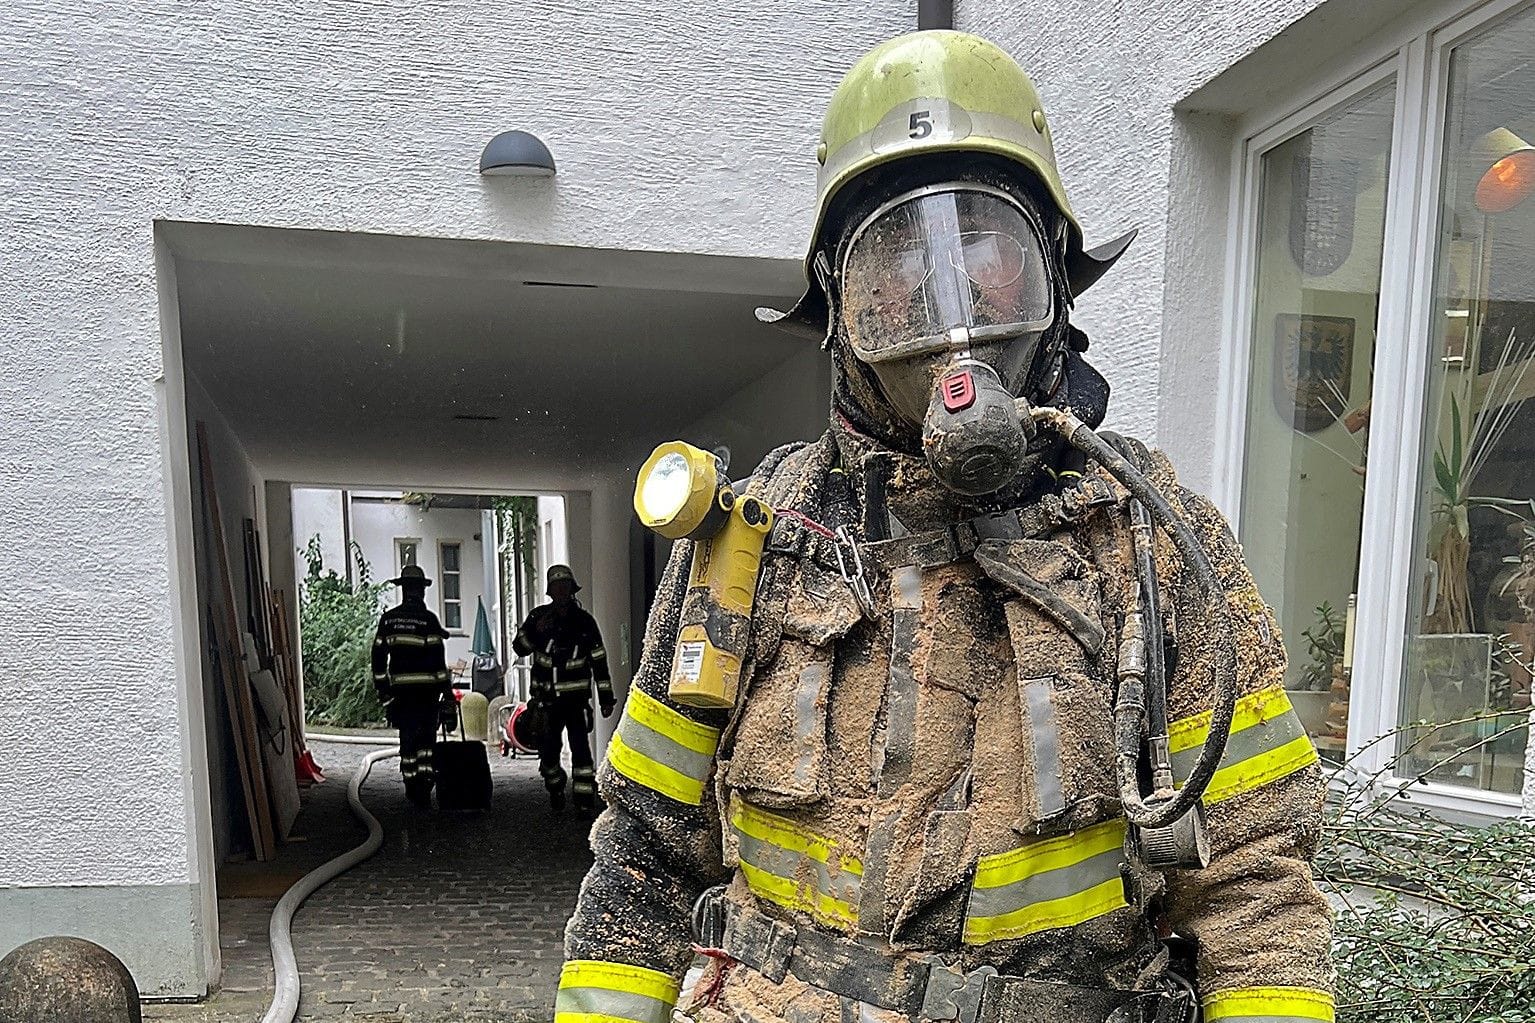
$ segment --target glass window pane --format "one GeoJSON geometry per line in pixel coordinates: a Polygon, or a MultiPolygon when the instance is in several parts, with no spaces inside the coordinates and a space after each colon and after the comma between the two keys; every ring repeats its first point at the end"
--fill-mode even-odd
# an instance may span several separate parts
{"type": "Polygon", "coordinates": [[[444,572],[459,572],[460,565],[459,561],[460,547],[456,544],[445,544],[442,548],[442,568],[444,572]]]}
{"type": "Polygon", "coordinates": [[[460,576],[456,573],[444,573],[443,580],[443,595],[445,600],[456,601],[460,599],[460,576]]]}
{"type": "Polygon", "coordinates": [[[449,629],[462,629],[461,605],[457,603],[446,604],[444,611],[444,626],[449,629]]]}
{"type": "Polygon", "coordinates": [[[1454,49],[1451,59],[1435,273],[1435,305],[1424,416],[1424,457],[1418,491],[1419,551],[1400,717],[1406,728],[1399,742],[1400,775],[1515,794],[1521,788],[1535,638],[1535,405],[1526,404],[1535,387],[1535,151],[1523,140],[1535,137],[1535,14],[1527,12],[1454,49]]]}
{"type": "Polygon", "coordinates": [[[399,544],[399,559],[401,568],[412,565],[418,564],[417,557],[417,545],[414,543],[407,543],[403,542],[399,544]]]}
{"type": "Polygon", "coordinates": [[[1346,746],[1350,680],[1343,662],[1344,640],[1357,579],[1374,350],[1395,87],[1390,81],[1357,96],[1307,130],[1262,154],[1242,511],[1240,535],[1262,593],[1275,609],[1288,647],[1287,689],[1324,757],[1341,761],[1346,746]]]}

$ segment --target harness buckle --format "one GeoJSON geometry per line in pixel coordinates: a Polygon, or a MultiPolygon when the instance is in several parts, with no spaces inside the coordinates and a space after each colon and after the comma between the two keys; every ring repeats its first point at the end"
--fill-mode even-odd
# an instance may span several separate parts
{"type": "Polygon", "coordinates": [[[1119,500],[1108,482],[1098,475],[1085,475],[1077,478],[1074,483],[1062,489],[1060,495],[1060,518],[1067,523],[1076,523],[1097,507],[1116,504],[1119,500]]]}
{"type": "Polygon", "coordinates": [[[986,981],[998,975],[998,970],[988,965],[966,973],[957,966],[948,967],[934,963],[929,973],[921,1009],[921,1019],[962,1023],[978,1023],[986,981]]]}
{"type": "Polygon", "coordinates": [[[869,586],[861,551],[846,525],[837,528],[835,535],[836,541],[835,550],[839,575],[852,591],[864,617],[871,619],[875,618],[875,607],[872,592],[869,586]]]}

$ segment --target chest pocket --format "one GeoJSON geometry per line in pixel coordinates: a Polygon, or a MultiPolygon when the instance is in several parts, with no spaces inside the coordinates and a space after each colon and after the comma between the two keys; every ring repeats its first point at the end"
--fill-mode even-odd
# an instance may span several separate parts
{"type": "Polygon", "coordinates": [[[1111,701],[1112,642],[1105,629],[1100,582],[1096,567],[1067,544],[1050,540],[991,540],[976,552],[978,564],[1009,593],[1005,606],[1017,675],[1018,705],[1022,730],[1022,816],[1014,828],[1025,834],[1051,833],[1084,827],[1111,817],[1117,805],[1113,752],[1111,701]]]}
{"type": "Polygon", "coordinates": [[[814,804],[829,796],[827,723],[837,641],[860,620],[856,599],[838,574],[808,557],[784,558],[774,566],[770,592],[758,594],[762,627],[778,633],[776,639],[764,642],[755,649],[767,655],[757,664],[745,690],[728,763],[720,771],[728,787],[741,793],[750,803],[769,808],[789,808],[814,804]]]}

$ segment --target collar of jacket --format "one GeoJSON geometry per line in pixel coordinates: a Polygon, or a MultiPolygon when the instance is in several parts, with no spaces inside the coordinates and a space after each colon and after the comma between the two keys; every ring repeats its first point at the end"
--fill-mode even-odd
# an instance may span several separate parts
{"type": "Polygon", "coordinates": [[[925,458],[894,450],[864,433],[840,415],[833,417],[831,431],[840,462],[834,471],[845,472],[857,512],[853,520],[860,525],[863,538],[871,541],[903,538],[908,535],[948,529],[954,525],[999,512],[1024,512],[1055,492],[1055,482],[1048,477],[1029,485],[1000,493],[983,503],[952,491],[939,482],[925,458]]]}

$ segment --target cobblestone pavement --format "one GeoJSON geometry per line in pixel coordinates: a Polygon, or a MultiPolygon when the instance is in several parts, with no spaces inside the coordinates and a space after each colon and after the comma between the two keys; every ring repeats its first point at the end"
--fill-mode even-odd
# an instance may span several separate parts
{"type": "MultiPolygon", "coordinates": [[[[298,911],[292,936],[303,980],[299,1020],[354,1019],[378,1023],[499,1020],[507,1023],[548,1022],[562,958],[563,930],[591,858],[587,845],[591,814],[551,812],[533,760],[502,760],[493,748],[494,807],[485,814],[427,814],[406,803],[395,760],[376,765],[362,797],[384,826],[384,846],[375,857],[319,891],[298,911]]],[[[220,898],[224,969],[220,992],[203,1004],[146,1006],[145,1019],[170,1023],[251,1023],[261,1018],[270,997],[272,981],[266,927],[276,894],[260,898],[220,898]]],[[[309,791],[294,833],[306,840],[287,845],[279,862],[294,876],[360,841],[365,832],[346,808],[346,786],[370,747],[322,743],[311,744],[330,781],[309,791]]]]}

